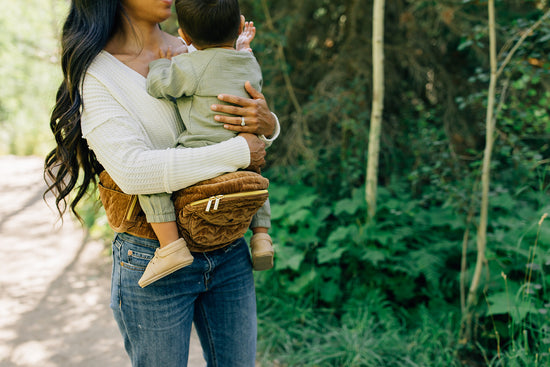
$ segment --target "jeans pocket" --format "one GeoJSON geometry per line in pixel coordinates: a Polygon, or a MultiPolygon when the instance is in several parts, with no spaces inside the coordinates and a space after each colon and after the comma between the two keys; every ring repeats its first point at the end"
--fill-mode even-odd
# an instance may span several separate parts
{"type": "Polygon", "coordinates": [[[151,259],[153,258],[155,249],[151,247],[146,246],[142,246],[138,244],[132,243],[128,241],[123,241],[120,253],[120,265],[125,269],[136,271],[143,272],[151,259]]]}

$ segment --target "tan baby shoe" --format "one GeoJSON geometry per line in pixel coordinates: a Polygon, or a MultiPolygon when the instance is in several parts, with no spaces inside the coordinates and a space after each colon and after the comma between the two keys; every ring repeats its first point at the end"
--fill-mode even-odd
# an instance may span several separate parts
{"type": "Polygon", "coordinates": [[[274,250],[272,244],[272,240],[269,234],[265,233],[257,233],[252,236],[250,243],[251,251],[252,255],[253,269],[257,271],[261,271],[271,269],[273,266],[273,260],[274,250]]]}
{"type": "Polygon", "coordinates": [[[151,259],[138,283],[143,288],[165,276],[170,274],[192,263],[194,259],[189,250],[184,239],[180,238],[164,247],[156,250],[153,258],[151,259]]]}

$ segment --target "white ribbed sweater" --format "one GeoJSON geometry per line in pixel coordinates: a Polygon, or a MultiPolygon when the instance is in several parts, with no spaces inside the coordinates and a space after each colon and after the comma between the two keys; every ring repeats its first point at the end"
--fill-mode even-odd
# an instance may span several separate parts
{"type": "Polygon", "coordinates": [[[178,135],[182,132],[183,124],[179,122],[174,105],[170,102],[152,97],[146,91],[146,80],[142,75],[125,65],[109,53],[102,51],[90,65],[82,86],[83,110],[81,121],[83,135],[99,161],[123,191],[129,194],[149,194],[175,191],[193,184],[199,181],[247,167],[250,163],[250,153],[245,138],[237,137],[215,145],[198,148],[166,148],[175,146],[178,135]]]}

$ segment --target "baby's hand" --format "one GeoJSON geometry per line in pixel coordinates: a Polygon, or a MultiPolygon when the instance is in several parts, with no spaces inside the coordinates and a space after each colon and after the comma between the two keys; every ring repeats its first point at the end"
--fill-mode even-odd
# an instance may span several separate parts
{"type": "Polygon", "coordinates": [[[188,47],[186,43],[182,42],[180,43],[182,44],[178,44],[178,46],[174,48],[172,57],[173,56],[176,56],[183,53],[188,53],[188,47]]]}
{"type": "Polygon", "coordinates": [[[158,53],[159,58],[163,58],[171,60],[173,56],[174,57],[180,54],[188,52],[186,45],[182,45],[182,47],[178,47],[176,50],[172,50],[172,47],[170,46],[169,45],[165,52],[163,49],[159,48],[158,53]]]}
{"type": "Polygon", "coordinates": [[[239,36],[236,42],[236,50],[241,51],[247,51],[252,52],[250,45],[255,36],[256,30],[252,21],[250,22],[245,22],[242,33],[239,36]]]}

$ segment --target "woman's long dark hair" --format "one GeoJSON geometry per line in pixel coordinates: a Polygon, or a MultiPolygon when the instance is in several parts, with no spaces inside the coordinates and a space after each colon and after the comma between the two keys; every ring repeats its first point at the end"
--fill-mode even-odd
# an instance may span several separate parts
{"type": "Polygon", "coordinates": [[[80,218],[76,210],[76,205],[84,196],[90,184],[96,184],[96,177],[103,169],[83,138],[81,128],[81,115],[83,104],[80,89],[85,73],[93,60],[104,47],[116,29],[120,20],[121,9],[120,0],[73,0],[66,20],[63,27],[61,41],[62,50],[61,63],[63,74],[63,80],[57,92],[55,105],[50,118],[50,126],[56,141],[56,147],[45,157],[45,166],[44,177],[48,185],[45,195],[51,191],[55,196],[57,209],[61,217],[67,208],[67,197],[77,184],[81,170],[83,172],[83,178],[74,198],[70,201],[70,208],[75,215],[80,218]]]}

